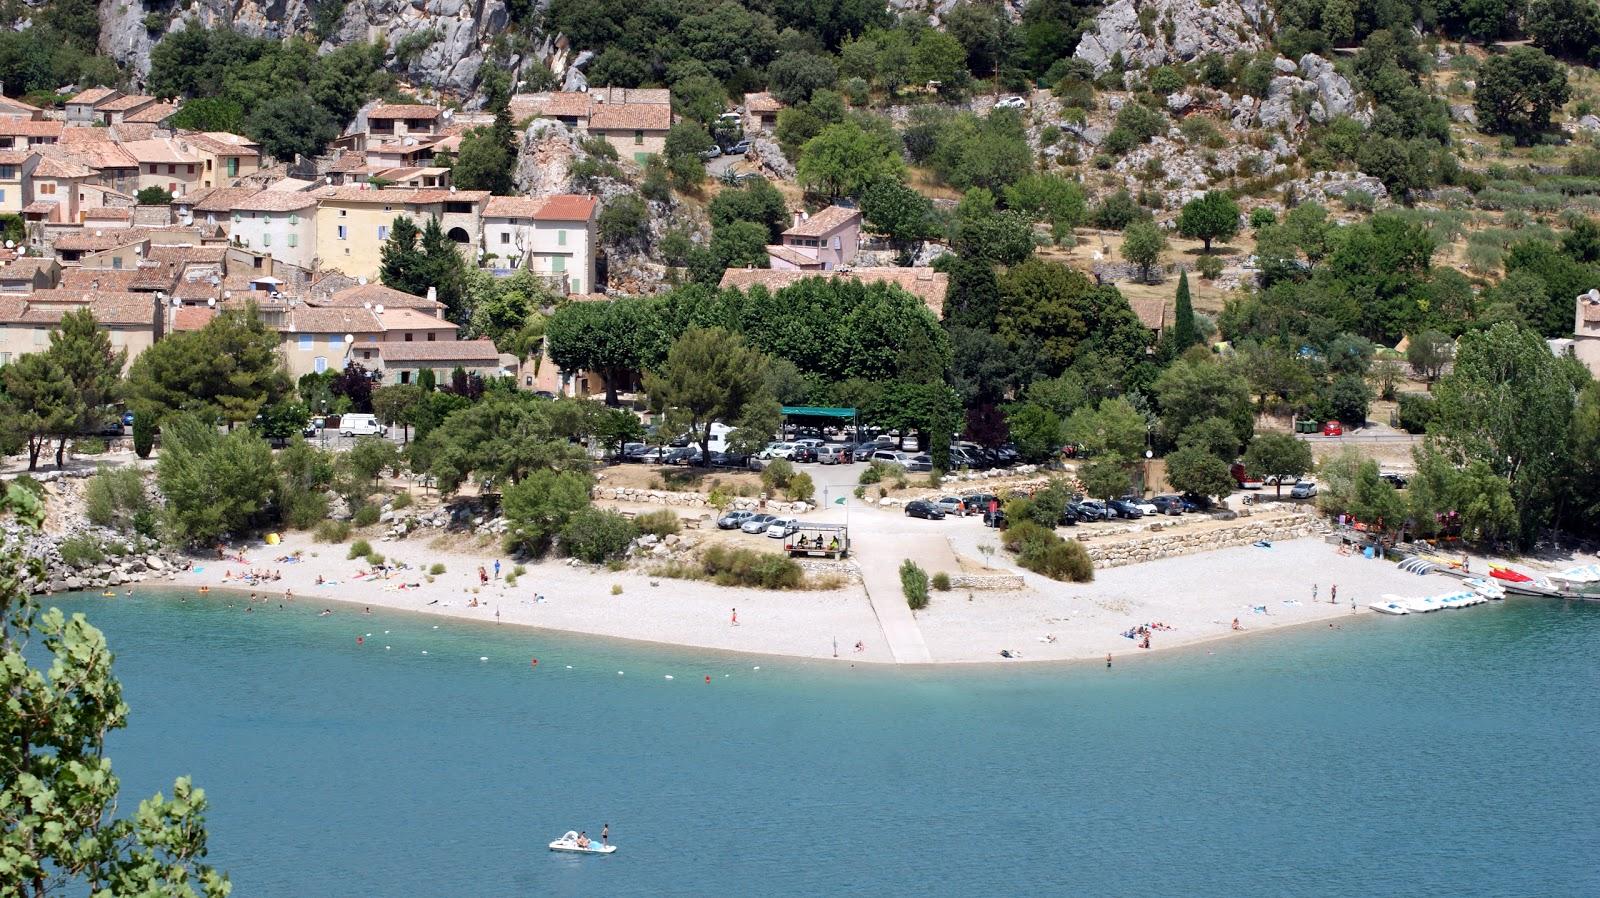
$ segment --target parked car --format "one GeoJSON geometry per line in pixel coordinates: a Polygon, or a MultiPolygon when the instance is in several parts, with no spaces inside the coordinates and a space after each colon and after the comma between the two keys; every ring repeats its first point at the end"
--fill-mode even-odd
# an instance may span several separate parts
{"type": "Polygon", "coordinates": [[[1121,499],[1111,499],[1106,504],[1107,508],[1117,517],[1127,519],[1137,519],[1142,517],[1143,513],[1137,505],[1121,499]]]}
{"type": "Polygon", "coordinates": [[[883,445],[875,441],[866,441],[847,446],[851,451],[853,461],[866,461],[870,460],[874,453],[883,448],[883,445]]]}
{"type": "Polygon", "coordinates": [[[731,452],[713,452],[710,456],[710,465],[717,467],[748,468],[753,460],[752,456],[731,452]]]}
{"type": "Polygon", "coordinates": [[[1027,108],[1027,102],[1022,96],[1009,96],[998,99],[995,103],[994,109],[1004,109],[1023,110],[1027,108]]]}
{"type": "Polygon", "coordinates": [[[699,157],[703,160],[710,160],[715,159],[723,155],[722,150],[718,147],[714,145],[709,148],[700,152],[699,157]]]}
{"type": "Polygon", "coordinates": [[[1154,515],[1159,513],[1159,508],[1152,502],[1141,497],[1130,494],[1121,497],[1121,500],[1137,507],[1143,515],[1154,515]]]}
{"type": "Polygon", "coordinates": [[[1000,529],[1006,529],[1008,522],[1005,512],[1003,510],[995,509],[997,510],[984,512],[982,521],[985,526],[1000,529]]]}
{"type": "Polygon", "coordinates": [[[1073,509],[1069,506],[1064,506],[1058,522],[1062,526],[1075,526],[1079,523],[1079,519],[1073,509]]]}
{"type": "Polygon", "coordinates": [[[719,529],[727,530],[740,529],[755,513],[747,510],[734,510],[724,513],[716,522],[719,529]]]}
{"type": "Polygon", "coordinates": [[[959,516],[965,514],[964,504],[961,498],[952,496],[945,496],[933,501],[945,514],[951,514],[959,516]]]}
{"type": "Polygon", "coordinates": [[[790,460],[796,463],[805,463],[816,462],[818,459],[818,450],[812,446],[802,445],[796,445],[789,456],[790,460]]]}
{"type": "Polygon", "coordinates": [[[786,519],[775,519],[768,526],[765,532],[767,537],[781,539],[793,534],[798,530],[798,520],[791,518],[786,519]]]}
{"type": "Polygon", "coordinates": [[[850,463],[851,458],[849,449],[844,447],[830,446],[825,446],[817,449],[817,461],[823,465],[846,464],[850,463]]]}
{"type": "Polygon", "coordinates": [[[794,443],[782,442],[774,442],[767,445],[757,456],[762,459],[767,460],[778,458],[791,459],[795,448],[794,443]]]}
{"type": "Polygon", "coordinates": [[[1408,482],[1407,478],[1403,475],[1392,472],[1380,473],[1380,478],[1389,483],[1396,489],[1405,489],[1408,482]]]}
{"type": "Polygon", "coordinates": [[[344,436],[350,437],[364,435],[376,435],[381,436],[387,433],[388,428],[377,420],[376,415],[356,413],[342,415],[338,432],[344,436]]]}
{"type": "Polygon", "coordinates": [[[110,421],[103,425],[98,431],[98,435],[110,437],[121,437],[124,433],[124,426],[119,419],[110,421]]]}
{"type": "Polygon", "coordinates": [[[663,459],[667,450],[661,447],[646,445],[642,445],[638,448],[631,451],[626,457],[626,461],[633,463],[660,463],[663,459]]]}
{"type": "Polygon", "coordinates": [[[985,514],[989,511],[991,503],[998,503],[998,497],[991,494],[978,494],[967,496],[963,498],[964,509],[966,514],[985,514]]]}
{"type": "Polygon", "coordinates": [[[923,500],[913,500],[905,505],[905,516],[933,520],[942,520],[945,516],[945,512],[933,503],[923,500]]]}
{"type": "Polygon", "coordinates": [[[819,449],[826,445],[826,441],[818,437],[806,437],[793,440],[793,443],[797,446],[805,446],[814,449],[819,449]]]}
{"type": "Polygon", "coordinates": [[[1194,512],[1204,512],[1209,510],[1213,502],[1210,497],[1202,496],[1192,493],[1185,493],[1182,497],[1183,506],[1185,513],[1194,512]]]}
{"type": "Polygon", "coordinates": [[[1305,499],[1317,497],[1317,485],[1312,481],[1299,481],[1291,488],[1290,497],[1296,499],[1305,499]]]}
{"type": "Polygon", "coordinates": [[[673,449],[663,457],[663,463],[674,465],[697,465],[701,459],[701,452],[698,446],[687,446],[673,449]]]}
{"type": "Polygon", "coordinates": [[[889,464],[905,466],[908,457],[905,453],[893,450],[879,449],[871,453],[870,459],[873,461],[883,462],[889,464]]]}
{"type": "Polygon", "coordinates": [[[319,429],[318,423],[313,420],[307,422],[302,428],[302,436],[308,439],[316,437],[318,433],[319,429]]]}
{"type": "Polygon", "coordinates": [[[743,139],[730,146],[726,151],[726,155],[733,156],[744,156],[752,149],[752,142],[747,139],[743,139]]]}
{"type": "Polygon", "coordinates": [[[1322,435],[1330,437],[1335,437],[1342,436],[1344,432],[1343,427],[1341,422],[1334,420],[1329,420],[1323,426],[1322,431],[1322,435]]]}
{"type": "Polygon", "coordinates": [[[1069,503],[1068,506],[1081,521],[1097,521],[1109,519],[1111,514],[1104,504],[1094,500],[1084,500],[1079,502],[1069,503]]]}
{"type": "Polygon", "coordinates": [[[756,534],[763,533],[768,526],[775,520],[775,516],[770,514],[754,514],[744,522],[740,527],[742,532],[750,534],[756,534]]]}
{"type": "Polygon", "coordinates": [[[926,454],[909,455],[903,463],[908,472],[926,472],[932,470],[932,461],[930,456],[926,454]]]}
{"type": "Polygon", "coordinates": [[[122,424],[125,426],[130,427],[134,425],[135,416],[133,411],[129,410],[124,412],[121,417],[122,424]]]}
{"type": "Polygon", "coordinates": [[[1178,516],[1183,514],[1185,509],[1183,499],[1176,495],[1160,495],[1152,498],[1151,502],[1157,509],[1157,513],[1172,516],[1178,516]]]}

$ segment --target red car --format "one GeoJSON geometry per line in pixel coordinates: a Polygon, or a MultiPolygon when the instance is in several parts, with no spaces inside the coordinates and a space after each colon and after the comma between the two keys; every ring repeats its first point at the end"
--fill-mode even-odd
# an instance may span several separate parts
{"type": "Polygon", "coordinates": [[[1322,429],[1322,435],[1332,437],[1343,436],[1343,430],[1341,422],[1334,420],[1330,420],[1325,423],[1322,429]]]}

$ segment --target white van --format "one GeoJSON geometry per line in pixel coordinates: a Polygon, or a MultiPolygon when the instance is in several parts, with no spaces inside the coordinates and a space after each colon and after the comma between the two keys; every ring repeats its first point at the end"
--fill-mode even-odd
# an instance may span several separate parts
{"type": "Polygon", "coordinates": [[[347,414],[340,417],[339,433],[344,436],[380,435],[386,435],[387,427],[379,422],[373,414],[347,414]]]}

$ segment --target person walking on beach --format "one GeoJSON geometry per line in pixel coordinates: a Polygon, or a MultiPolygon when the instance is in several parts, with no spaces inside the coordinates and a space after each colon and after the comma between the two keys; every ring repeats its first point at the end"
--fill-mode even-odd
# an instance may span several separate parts
{"type": "Polygon", "coordinates": [[[497,558],[493,565],[493,573],[494,579],[498,580],[500,577],[501,563],[497,558]]]}
{"type": "Polygon", "coordinates": [[[1318,593],[1318,586],[1315,582],[1312,588],[1311,595],[1313,603],[1317,603],[1318,593]]]}
{"type": "Polygon", "coordinates": [[[1337,584],[1332,584],[1330,587],[1330,603],[1337,605],[1337,584]]]}
{"type": "Polygon", "coordinates": [[[480,579],[480,584],[487,585],[488,581],[488,575],[485,567],[479,565],[478,572],[480,579]]]}
{"type": "Polygon", "coordinates": [[[731,626],[738,626],[737,609],[733,608],[731,612],[731,626]]]}
{"type": "Polygon", "coordinates": [[[1112,654],[1108,651],[1106,658],[1106,666],[1109,670],[1112,666],[1112,654]]]}

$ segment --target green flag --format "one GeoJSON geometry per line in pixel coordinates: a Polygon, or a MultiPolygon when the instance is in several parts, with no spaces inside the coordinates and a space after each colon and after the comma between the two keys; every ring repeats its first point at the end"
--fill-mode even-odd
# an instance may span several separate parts
{"type": "Polygon", "coordinates": [[[842,496],[835,500],[834,504],[839,505],[846,505],[847,501],[846,497],[842,496]]]}

